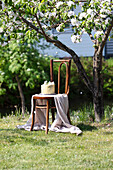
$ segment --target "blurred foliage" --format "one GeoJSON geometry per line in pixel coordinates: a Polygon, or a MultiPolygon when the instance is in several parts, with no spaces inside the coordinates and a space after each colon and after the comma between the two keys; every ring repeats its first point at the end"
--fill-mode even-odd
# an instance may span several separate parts
{"type": "Polygon", "coordinates": [[[103,76],[104,90],[105,97],[106,96],[113,97],[113,59],[111,58],[109,59],[105,61],[104,60],[103,67],[103,72],[102,70],[103,76]]]}
{"type": "MultiPolygon", "coordinates": [[[[72,61],[71,72],[70,87],[70,91],[71,95],[69,96],[75,96],[73,95],[79,96],[83,96],[81,97],[85,96],[90,98],[92,97],[90,92],[84,84],[83,80],[80,77],[78,72],[77,71],[75,64],[72,61]]],[[[103,60],[102,70],[103,80],[103,87],[104,97],[113,97],[113,59],[111,58],[107,60],[103,60]]],[[[92,83],[93,83],[93,59],[92,57],[84,58],[82,56],[81,61],[84,67],[86,72],[92,83]]]]}
{"type": "Polygon", "coordinates": [[[34,46],[35,44],[28,39],[26,42],[21,40],[19,43],[15,40],[11,42],[7,46],[1,47],[0,48],[0,96],[1,94],[0,100],[1,105],[5,106],[9,105],[13,107],[15,105],[20,105],[20,97],[18,92],[17,83],[15,77],[17,74],[20,80],[24,95],[25,95],[26,103],[30,103],[30,99],[32,94],[37,93],[39,93],[40,89],[40,85],[42,84],[45,79],[49,80],[49,61],[48,57],[46,57],[42,56],[34,46]]]}

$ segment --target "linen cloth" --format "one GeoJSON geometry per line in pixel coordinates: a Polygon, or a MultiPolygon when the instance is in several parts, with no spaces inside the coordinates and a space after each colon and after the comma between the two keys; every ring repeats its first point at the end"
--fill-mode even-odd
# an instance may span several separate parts
{"type": "MultiPolygon", "coordinates": [[[[68,119],[67,117],[67,113],[69,108],[68,97],[66,94],[59,94],[55,95],[46,95],[48,98],[48,96],[51,97],[51,96],[54,97],[55,104],[57,112],[56,117],[56,118],[52,124],[51,126],[49,123],[49,129],[50,131],[61,132],[65,132],[74,133],[78,135],[82,134],[82,131],[77,127],[70,124],[68,119]]],[[[45,130],[46,126],[46,109],[36,109],[35,112],[35,121],[33,130],[45,130]]],[[[43,96],[45,95],[37,94],[36,94],[32,96],[31,103],[31,114],[29,118],[29,119],[25,125],[17,125],[17,128],[21,129],[30,130],[32,118],[33,102],[33,96],[37,96],[35,95],[41,96],[39,95],[43,96]]],[[[36,105],[44,105],[46,101],[47,100],[36,100],[36,105]]]]}

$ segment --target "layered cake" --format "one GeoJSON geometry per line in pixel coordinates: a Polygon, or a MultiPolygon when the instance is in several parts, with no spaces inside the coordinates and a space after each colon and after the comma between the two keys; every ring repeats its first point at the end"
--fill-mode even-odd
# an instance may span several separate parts
{"type": "Polygon", "coordinates": [[[45,81],[44,84],[41,85],[41,94],[54,94],[55,92],[55,83],[53,82],[49,82],[45,81]]]}

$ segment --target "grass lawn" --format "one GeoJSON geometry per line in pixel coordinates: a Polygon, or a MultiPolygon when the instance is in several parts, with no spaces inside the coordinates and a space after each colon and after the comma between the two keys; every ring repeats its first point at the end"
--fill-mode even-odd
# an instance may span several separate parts
{"type": "Polygon", "coordinates": [[[75,134],[50,132],[46,136],[44,131],[35,131],[31,132],[17,129],[14,127],[18,124],[24,124],[28,118],[27,115],[25,119],[21,119],[17,116],[10,116],[0,120],[0,170],[7,169],[22,170],[20,169],[41,170],[60,170],[58,169],[64,170],[85,169],[89,169],[93,170],[100,169],[105,169],[109,170],[113,169],[113,120],[99,124],[94,123],[90,124],[81,124],[77,125],[83,130],[83,136],[76,136],[75,134]]]}

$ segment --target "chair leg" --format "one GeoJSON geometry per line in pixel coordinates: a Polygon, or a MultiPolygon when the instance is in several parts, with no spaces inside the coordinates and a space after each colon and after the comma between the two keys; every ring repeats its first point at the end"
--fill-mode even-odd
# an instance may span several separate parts
{"type": "Polygon", "coordinates": [[[49,118],[49,100],[47,100],[47,104],[46,117],[46,134],[48,134],[48,130],[49,118]]]}
{"type": "Polygon", "coordinates": [[[70,124],[71,124],[70,113],[69,115],[69,110],[68,108],[67,116],[70,124]]]}
{"type": "Polygon", "coordinates": [[[55,118],[55,114],[54,109],[51,109],[52,115],[52,124],[54,122],[55,118]]]}
{"type": "Polygon", "coordinates": [[[33,130],[35,118],[35,113],[34,115],[35,107],[35,99],[33,99],[33,105],[32,118],[31,126],[30,131],[34,131],[33,130]]]}
{"type": "MultiPolygon", "coordinates": [[[[54,122],[55,118],[55,114],[54,109],[51,109],[52,117],[52,124],[54,122]]],[[[53,107],[54,103],[54,101],[53,99],[51,104],[52,104],[53,107]]]]}

